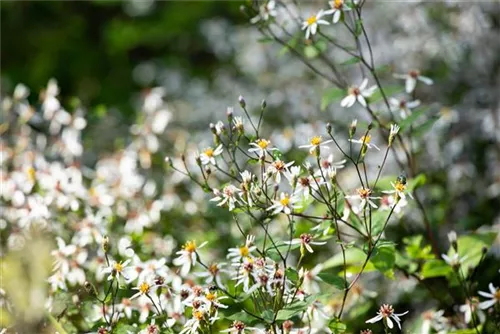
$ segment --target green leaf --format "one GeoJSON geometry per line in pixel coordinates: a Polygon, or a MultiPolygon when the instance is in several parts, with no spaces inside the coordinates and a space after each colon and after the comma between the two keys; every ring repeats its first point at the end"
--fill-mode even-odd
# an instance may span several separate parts
{"type": "Polygon", "coordinates": [[[259,38],[257,41],[260,43],[266,43],[273,42],[274,40],[273,38],[269,37],[261,37],[263,38],[259,38]]]}
{"type": "Polygon", "coordinates": [[[250,324],[255,323],[258,319],[255,318],[251,316],[247,313],[243,311],[239,311],[228,316],[225,316],[226,319],[234,321],[234,320],[238,320],[243,322],[246,324],[250,324]]]}
{"type": "Polygon", "coordinates": [[[323,282],[324,282],[335,287],[340,290],[346,289],[345,288],[345,280],[341,277],[333,273],[329,272],[322,272],[317,275],[323,282]]]}
{"type": "Polygon", "coordinates": [[[354,32],[356,36],[359,36],[362,32],[362,26],[363,24],[361,19],[357,19],[355,23],[355,27],[354,32]]]}
{"type": "Polygon", "coordinates": [[[286,276],[289,280],[293,282],[297,282],[299,278],[297,271],[294,269],[289,267],[289,268],[286,269],[286,276]]]}
{"type": "Polygon", "coordinates": [[[61,334],[67,334],[66,330],[63,327],[49,312],[47,312],[47,316],[49,319],[51,323],[54,328],[55,329],[61,334]]]}
{"type": "Polygon", "coordinates": [[[273,322],[274,318],[274,312],[271,310],[266,310],[262,312],[261,316],[266,322],[271,323],[273,322]]]}
{"type": "Polygon", "coordinates": [[[347,328],[347,326],[338,319],[334,319],[328,324],[328,328],[335,334],[341,334],[346,332],[347,328]]]}
{"type": "Polygon", "coordinates": [[[324,111],[332,102],[340,100],[345,95],[345,91],[343,89],[337,88],[332,88],[324,93],[322,97],[321,104],[321,111],[324,111]]]}
{"type": "Polygon", "coordinates": [[[487,232],[485,233],[470,234],[468,235],[460,236],[457,240],[459,256],[464,259],[462,263],[462,267],[466,270],[470,268],[474,268],[478,265],[480,260],[482,256],[482,251],[483,247],[490,248],[497,235],[497,232],[487,232]]]}
{"type": "Polygon", "coordinates": [[[408,256],[412,259],[419,260],[423,259],[424,260],[434,259],[434,255],[432,253],[432,247],[429,245],[422,246],[423,236],[421,235],[415,235],[417,236],[407,237],[402,240],[406,245],[405,250],[408,256]]]}
{"type": "Polygon", "coordinates": [[[313,295],[314,296],[309,296],[303,301],[297,301],[291,304],[286,306],[286,307],[279,311],[276,317],[276,320],[281,321],[288,320],[294,316],[295,316],[306,310],[316,299],[317,296],[313,295]]]}
{"type": "Polygon", "coordinates": [[[353,57],[341,63],[340,65],[344,66],[356,64],[360,62],[361,60],[361,58],[359,57],[353,57]]]}
{"type": "Polygon", "coordinates": [[[433,117],[426,121],[422,124],[414,128],[413,134],[416,138],[420,138],[421,137],[431,129],[434,124],[439,118],[440,117],[434,116],[433,117]]]}
{"type": "Polygon", "coordinates": [[[403,120],[398,124],[400,127],[400,131],[403,132],[407,129],[420,117],[429,111],[429,107],[425,106],[417,109],[412,112],[408,117],[403,120]]]}
{"type": "MultiPolygon", "coordinates": [[[[398,85],[394,85],[392,86],[385,86],[384,85],[383,90],[385,94],[388,98],[392,95],[399,93],[403,91],[403,87],[398,85]]],[[[374,103],[380,101],[378,100],[382,100],[383,96],[380,89],[377,89],[372,96],[371,95],[368,99],[370,103],[374,103]]]]}
{"type": "Polygon", "coordinates": [[[424,279],[429,278],[435,277],[448,276],[452,271],[452,269],[448,264],[441,260],[435,259],[431,259],[426,262],[423,266],[421,271],[421,275],[424,279]]]}
{"type": "MultiPolygon", "coordinates": [[[[352,247],[353,248],[346,249],[345,253],[346,261],[346,265],[353,264],[360,264],[366,259],[366,255],[361,249],[352,247]]],[[[326,269],[344,265],[343,256],[342,252],[339,252],[324,263],[323,269],[326,269]]]]}
{"type": "Polygon", "coordinates": [[[425,174],[423,172],[412,179],[408,180],[407,187],[408,191],[413,191],[419,187],[424,185],[427,181],[427,178],[425,174]]]}
{"type": "Polygon", "coordinates": [[[394,275],[393,270],[395,262],[395,249],[394,245],[387,244],[387,245],[384,244],[376,246],[375,254],[371,257],[370,261],[374,266],[378,270],[383,274],[392,279],[394,275]]]}

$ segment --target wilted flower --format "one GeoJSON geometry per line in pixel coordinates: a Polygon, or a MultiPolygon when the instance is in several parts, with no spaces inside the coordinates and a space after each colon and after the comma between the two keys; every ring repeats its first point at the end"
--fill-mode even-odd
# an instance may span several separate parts
{"type": "Polygon", "coordinates": [[[242,193],[240,189],[232,185],[228,185],[224,187],[222,191],[217,190],[219,189],[214,189],[213,192],[216,197],[212,198],[210,201],[218,202],[217,205],[218,206],[228,205],[229,211],[231,211],[235,208],[235,204],[236,204],[238,200],[236,196],[240,193],[242,193]]]}
{"type": "Polygon", "coordinates": [[[404,119],[410,115],[411,114],[411,110],[419,106],[421,102],[419,101],[421,100],[407,101],[403,99],[399,100],[398,100],[394,98],[390,98],[389,101],[393,111],[399,111],[400,115],[400,117],[404,119]]]}

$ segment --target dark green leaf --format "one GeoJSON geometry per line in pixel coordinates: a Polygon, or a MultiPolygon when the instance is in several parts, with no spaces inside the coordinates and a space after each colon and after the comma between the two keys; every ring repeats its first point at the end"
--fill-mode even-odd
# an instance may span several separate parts
{"type": "Polygon", "coordinates": [[[441,260],[435,259],[431,259],[433,260],[428,260],[423,266],[421,272],[421,276],[424,278],[429,278],[436,277],[447,276],[452,272],[452,268],[448,264],[441,260]]]}
{"type": "Polygon", "coordinates": [[[393,269],[395,262],[395,249],[394,245],[377,245],[376,249],[370,260],[374,267],[386,276],[392,278],[394,274],[393,269]]]}
{"type": "Polygon", "coordinates": [[[317,275],[317,276],[324,282],[335,287],[340,290],[345,289],[345,280],[341,277],[333,273],[327,272],[322,272],[317,275]]]}

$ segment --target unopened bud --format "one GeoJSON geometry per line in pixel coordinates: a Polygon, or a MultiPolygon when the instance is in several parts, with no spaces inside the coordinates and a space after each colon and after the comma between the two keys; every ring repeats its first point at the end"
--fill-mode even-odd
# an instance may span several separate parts
{"type": "Polygon", "coordinates": [[[205,166],[205,173],[208,175],[212,174],[210,173],[212,172],[210,167],[209,166],[205,166]]]}
{"type": "Polygon", "coordinates": [[[228,120],[229,124],[231,124],[233,119],[233,109],[232,107],[228,107],[226,113],[228,120]]]}
{"type": "Polygon", "coordinates": [[[202,162],[201,163],[201,159],[199,155],[196,155],[195,160],[196,164],[199,166],[201,166],[202,162]]]}
{"type": "Polygon", "coordinates": [[[210,129],[213,134],[216,134],[217,133],[215,125],[216,124],[210,123],[210,129]]]}
{"type": "Polygon", "coordinates": [[[279,189],[279,184],[274,184],[274,188],[273,186],[275,192],[277,192],[279,189]]]}
{"type": "Polygon", "coordinates": [[[181,159],[184,163],[186,159],[185,157],[185,154],[181,154],[181,159]]]}
{"type": "Polygon", "coordinates": [[[455,251],[458,252],[457,235],[455,231],[450,231],[447,236],[448,236],[448,241],[449,239],[450,244],[455,251]]]}
{"type": "Polygon", "coordinates": [[[84,287],[86,291],[89,295],[93,297],[97,296],[97,292],[96,289],[93,284],[88,281],[85,281],[84,283],[84,287]]]}
{"type": "Polygon", "coordinates": [[[171,166],[172,164],[172,159],[171,161],[170,157],[166,156],[164,160],[167,165],[171,166]]]}
{"type": "Polygon", "coordinates": [[[488,252],[488,247],[484,246],[482,248],[482,253],[485,254],[488,252]]]}
{"type": "Polygon", "coordinates": [[[246,107],[246,103],[243,97],[243,96],[240,95],[238,99],[239,103],[242,108],[245,108],[246,107]]]}
{"type": "Polygon", "coordinates": [[[104,252],[104,253],[108,253],[109,249],[110,249],[109,238],[107,235],[103,237],[102,244],[102,248],[104,252]]]}
{"type": "Polygon", "coordinates": [[[267,107],[267,103],[266,100],[262,100],[261,104],[261,108],[264,109],[267,107]]]}
{"type": "Polygon", "coordinates": [[[370,122],[368,125],[368,130],[371,130],[372,129],[374,125],[373,126],[373,122],[370,122]]]}
{"type": "Polygon", "coordinates": [[[352,139],[354,136],[356,132],[357,124],[357,119],[354,119],[351,123],[349,129],[349,137],[352,139]]]}
{"type": "Polygon", "coordinates": [[[331,134],[332,130],[332,126],[331,123],[327,123],[326,128],[327,133],[330,134],[331,134]]]}

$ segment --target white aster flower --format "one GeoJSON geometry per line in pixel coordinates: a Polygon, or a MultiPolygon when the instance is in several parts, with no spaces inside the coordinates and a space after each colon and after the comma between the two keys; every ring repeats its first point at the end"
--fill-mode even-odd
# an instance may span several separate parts
{"type": "Polygon", "coordinates": [[[268,208],[267,207],[267,211],[272,211],[272,214],[276,214],[282,212],[286,214],[291,214],[294,208],[295,209],[299,208],[301,207],[294,204],[298,201],[295,197],[290,197],[290,195],[286,193],[281,193],[280,198],[279,200],[273,200],[273,205],[268,208]]]}
{"type": "Polygon", "coordinates": [[[317,275],[321,272],[323,268],[323,264],[317,264],[313,269],[308,270],[303,267],[299,270],[299,277],[303,278],[302,285],[304,291],[309,294],[313,294],[321,292],[319,282],[322,282],[317,275]]]}
{"type": "Polygon", "coordinates": [[[319,25],[329,25],[329,22],[322,20],[322,18],[325,14],[324,10],[320,10],[316,15],[310,16],[307,20],[303,21],[302,28],[302,30],[305,30],[305,38],[308,39],[311,35],[315,35],[317,31],[319,25]]]}
{"type": "Polygon", "coordinates": [[[364,146],[369,149],[374,148],[378,150],[380,150],[376,145],[371,143],[371,135],[367,134],[368,135],[363,136],[358,140],[353,139],[349,139],[351,142],[360,144],[363,146],[364,146]]]}
{"type": "Polygon", "coordinates": [[[300,244],[301,249],[301,253],[304,253],[304,249],[308,251],[310,253],[314,253],[314,251],[311,246],[312,245],[323,245],[327,243],[325,242],[317,242],[313,241],[313,236],[310,234],[302,233],[299,238],[293,239],[290,241],[283,242],[286,244],[290,244],[293,245],[300,244]]]}
{"type": "Polygon", "coordinates": [[[413,197],[411,193],[407,191],[407,187],[405,183],[398,179],[396,183],[390,182],[393,188],[394,189],[383,191],[381,192],[388,194],[393,194],[395,195],[397,199],[406,199],[406,195],[407,195],[412,199],[414,198],[413,197]]]}
{"type": "Polygon", "coordinates": [[[401,320],[399,317],[407,314],[409,311],[404,312],[399,314],[394,313],[394,311],[392,305],[384,304],[383,304],[378,311],[376,316],[366,321],[366,323],[374,323],[383,320],[391,330],[394,326],[393,325],[393,320],[394,320],[398,326],[400,330],[401,328],[401,323],[400,325],[401,320]]]}
{"type": "Polygon", "coordinates": [[[151,282],[147,281],[142,281],[138,286],[133,288],[133,290],[137,290],[138,292],[131,297],[130,300],[133,300],[139,297],[144,296],[150,296],[156,289],[156,288],[151,282]]]}
{"type": "Polygon", "coordinates": [[[420,81],[427,85],[431,85],[433,84],[433,80],[427,77],[420,75],[420,71],[416,70],[412,70],[405,74],[394,74],[394,77],[400,79],[404,79],[405,81],[405,88],[407,93],[412,93],[415,88],[418,80],[419,81],[420,81]]]}
{"type": "Polygon", "coordinates": [[[225,330],[219,331],[222,332],[236,334],[243,334],[247,332],[253,333],[255,334],[264,333],[266,332],[262,330],[254,327],[246,327],[246,325],[242,322],[238,320],[237,320],[232,323],[231,327],[225,330]]]}
{"type": "Polygon", "coordinates": [[[235,205],[238,201],[237,197],[235,196],[242,192],[241,191],[241,190],[233,185],[228,185],[224,187],[222,191],[217,190],[219,189],[214,189],[213,192],[216,197],[212,198],[210,201],[218,202],[217,205],[218,206],[228,205],[229,211],[232,211],[235,207],[235,205]]]}
{"type": "Polygon", "coordinates": [[[244,259],[250,257],[252,257],[252,252],[254,252],[257,248],[255,245],[255,236],[251,235],[247,235],[245,245],[235,248],[229,248],[227,258],[231,260],[231,262],[235,263],[239,263],[240,262],[244,259]]]}
{"type": "Polygon", "coordinates": [[[223,148],[221,143],[215,150],[211,147],[206,148],[200,155],[200,159],[203,165],[210,164],[214,165],[216,164],[215,157],[219,155],[223,152],[223,148]]]}
{"type": "Polygon", "coordinates": [[[445,262],[449,265],[453,267],[459,267],[462,262],[468,257],[465,256],[460,258],[458,253],[454,253],[453,255],[449,256],[446,254],[442,254],[441,256],[445,262]]]}
{"type": "Polygon", "coordinates": [[[288,172],[288,168],[295,162],[290,162],[286,163],[279,159],[278,159],[274,161],[269,165],[267,172],[270,177],[273,177],[275,183],[278,184],[281,182],[281,174],[284,173],[288,172]]]}
{"type": "Polygon", "coordinates": [[[126,282],[132,281],[137,278],[138,274],[134,267],[127,265],[132,261],[129,259],[123,262],[118,262],[114,261],[111,265],[103,270],[103,274],[109,274],[108,281],[116,278],[120,281],[122,278],[126,282]]]}
{"type": "Polygon", "coordinates": [[[329,147],[325,145],[327,144],[333,141],[334,140],[329,140],[323,141],[323,140],[322,136],[316,136],[312,137],[309,144],[299,146],[299,148],[308,148],[310,154],[314,154],[319,155],[320,150],[321,148],[328,149],[329,149],[329,147]]]}
{"type": "Polygon", "coordinates": [[[266,155],[267,150],[275,150],[270,148],[271,142],[270,140],[262,139],[262,138],[257,140],[253,143],[250,143],[250,146],[252,146],[248,151],[251,153],[255,153],[260,157],[262,157],[266,155]]]}
{"type": "Polygon", "coordinates": [[[366,98],[370,97],[374,93],[378,86],[375,85],[368,88],[366,87],[368,83],[368,79],[366,77],[359,86],[351,86],[348,90],[348,95],[341,101],[340,106],[349,108],[354,105],[357,100],[363,107],[367,106],[366,98]]]}
{"type": "Polygon", "coordinates": [[[182,276],[186,276],[189,272],[192,266],[196,265],[197,259],[197,255],[196,253],[197,249],[201,248],[207,244],[207,242],[203,242],[200,246],[197,246],[195,241],[188,241],[183,245],[182,250],[175,253],[180,256],[173,260],[173,264],[177,266],[182,266],[180,274],[182,276]]]}
{"type": "Polygon", "coordinates": [[[486,298],[489,298],[489,300],[484,301],[479,304],[479,308],[483,309],[487,309],[498,303],[500,303],[500,289],[495,287],[494,286],[491,282],[488,286],[490,292],[488,293],[489,292],[478,291],[478,294],[486,298]]]}
{"type": "Polygon", "coordinates": [[[335,0],[329,2],[331,9],[326,11],[325,12],[326,15],[333,14],[332,21],[335,25],[340,19],[343,11],[350,11],[351,9],[346,4],[344,0],[335,0]]]}
{"type": "Polygon", "coordinates": [[[404,99],[399,100],[394,98],[390,98],[389,101],[392,110],[400,113],[400,117],[403,119],[407,118],[411,113],[411,110],[417,107],[421,104],[421,100],[407,101],[404,99]]]}
{"type": "Polygon", "coordinates": [[[357,195],[349,195],[345,196],[345,198],[350,199],[356,199],[361,200],[360,207],[361,209],[365,207],[367,203],[373,208],[377,208],[377,205],[371,200],[376,199],[380,199],[380,197],[375,197],[371,196],[372,192],[372,190],[367,188],[358,188],[357,191],[357,195]]]}
{"type": "Polygon", "coordinates": [[[459,310],[460,312],[464,313],[464,320],[467,324],[471,322],[472,320],[473,314],[476,314],[479,319],[479,323],[483,323],[485,319],[485,315],[483,311],[479,308],[478,309],[479,303],[478,298],[474,297],[471,300],[467,299],[463,305],[460,305],[459,310]]]}
{"type": "Polygon", "coordinates": [[[260,21],[268,21],[271,17],[276,17],[277,13],[276,7],[276,3],[274,0],[270,0],[259,7],[259,14],[251,19],[250,21],[253,25],[254,24],[260,21]]]}

